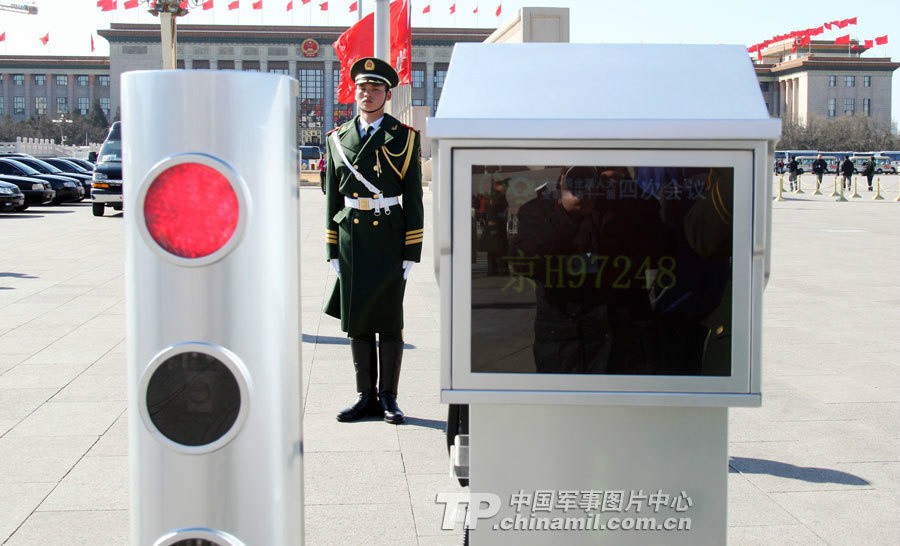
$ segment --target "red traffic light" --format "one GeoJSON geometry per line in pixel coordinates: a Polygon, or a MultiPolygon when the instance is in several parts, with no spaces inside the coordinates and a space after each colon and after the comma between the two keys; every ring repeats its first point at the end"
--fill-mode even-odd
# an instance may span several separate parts
{"type": "Polygon", "coordinates": [[[228,178],[214,168],[200,163],[184,162],[167,168],[158,174],[148,187],[143,204],[144,221],[150,236],[163,249],[176,256],[191,259],[204,257],[214,253],[226,245],[234,234],[240,217],[240,207],[238,197],[228,178]]]}

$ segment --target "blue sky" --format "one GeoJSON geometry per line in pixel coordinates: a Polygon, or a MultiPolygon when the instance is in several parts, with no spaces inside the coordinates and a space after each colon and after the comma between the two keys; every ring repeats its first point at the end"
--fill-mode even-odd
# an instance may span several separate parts
{"type": "MultiPolygon", "coordinates": [[[[411,0],[414,26],[454,27],[495,27],[508,21],[523,6],[569,7],[571,20],[571,41],[586,43],[715,43],[751,45],[776,35],[820,25],[827,21],[858,17],[858,25],[826,32],[820,39],[832,39],[849,31],[852,38],[869,39],[887,34],[890,43],[865,53],[866,57],[890,57],[900,62],[900,0],[867,0],[853,3],[839,0],[747,1],[699,0],[632,0],[617,2],[602,0],[502,0],[502,16],[496,17],[495,12],[501,0],[411,0]],[[421,14],[426,5],[432,6],[430,15],[421,14]],[[455,16],[449,15],[449,8],[455,2],[455,16]],[[479,14],[472,13],[477,4],[479,14]]],[[[38,15],[21,15],[0,10],[0,33],[6,32],[7,41],[0,43],[0,55],[90,55],[90,35],[95,34],[96,55],[108,55],[106,41],[96,36],[96,29],[108,28],[110,23],[154,23],[158,20],[146,12],[146,0],[137,9],[123,10],[124,0],[118,0],[117,12],[100,12],[94,0],[0,0],[0,3],[32,3],[40,9],[38,15]],[[50,40],[47,46],[41,45],[39,38],[49,32],[50,40]]],[[[321,11],[318,5],[324,0],[311,0],[307,6],[296,0],[293,12],[284,10],[288,0],[263,0],[264,10],[251,10],[252,0],[240,0],[241,10],[227,10],[228,0],[215,0],[215,9],[208,11],[196,9],[178,21],[185,24],[316,25],[350,26],[358,16],[347,9],[354,0],[328,0],[329,11],[321,11]]],[[[892,114],[895,121],[900,120],[900,73],[894,72],[892,114]]],[[[374,9],[375,0],[361,0],[364,15],[374,9]]],[[[698,72],[699,80],[709,76],[698,72]]]]}

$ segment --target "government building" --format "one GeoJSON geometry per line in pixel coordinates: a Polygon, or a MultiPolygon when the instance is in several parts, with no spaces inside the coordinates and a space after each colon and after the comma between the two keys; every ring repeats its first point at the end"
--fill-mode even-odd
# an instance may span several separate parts
{"type": "MultiPolygon", "coordinates": [[[[337,103],[336,93],[340,64],[331,45],[345,31],[346,27],[178,25],[177,67],[189,70],[229,70],[271,72],[293,76],[300,82],[298,137],[301,144],[323,145],[325,133],[352,116],[353,105],[337,103]]],[[[771,115],[802,124],[815,117],[866,116],[890,126],[892,75],[900,65],[889,58],[864,57],[865,48],[853,43],[848,47],[817,41],[797,49],[789,40],[769,45],[762,53],[762,59],[752,58],[762,94],[771,115]]],[[[160,69],[162,60],[159,25],[114,24],[108,29],[97,31],[110,45],[110,57],[76,57],[0,56],[0,114],[19,121],[35,116],[65,117],[77,112],[85,115],[96,100],[111,120],[119,116],[121,74],[128,71],[160,69]]],[[[523,36],[521,26],[497,29],[469,28],[412,28],[412,80],[410,86],[401,86],[394,94],[395,115],[421,129],[425,118],[435,114],[455,42],[568,41],[568,10],[561,10],[555,36],[523,36]]]]}

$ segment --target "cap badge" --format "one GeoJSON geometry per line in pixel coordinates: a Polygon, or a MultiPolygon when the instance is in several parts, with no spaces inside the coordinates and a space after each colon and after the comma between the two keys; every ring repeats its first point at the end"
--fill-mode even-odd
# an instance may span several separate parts
{"type": "Polygon", "coordinates": [[[364,66],[365,70],[374,70],[375,66],[374,62],[371,60],[366,60],[364,66]]]}

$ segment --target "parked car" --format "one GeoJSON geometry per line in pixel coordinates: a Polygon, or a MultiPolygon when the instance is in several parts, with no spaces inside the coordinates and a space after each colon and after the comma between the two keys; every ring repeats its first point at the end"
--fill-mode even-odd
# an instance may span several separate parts
{"type": "Polygon", "coordinates": [[[119,211],[123,210],[121,122],[117,121],[113,123],[106,139],[101,147],[93,173],[93,195],[92,212],[94,216],[103,216],[106,207],[111,207],[115,210],[119,211]]]}
{"type": "Polygon", "coordinates": [[[37,206],[49,204],[54,200],[56,194],[49,182],[36,178],[16,176],[12,175],[0,174],[0,181],[11,183],[17,186],[24,195],[24,204],[15,210],[20,211],[24,211],[30,206],[36,205],[37,206]]]}
{"type": "Polygon", "coordinates": [[[19,161],[20,158],[13,159],[6,157],[0,157],[0,174],[7,174],[16,176],[37,178],[49,182],[56,195],[51,204],[58,204],[62,202],[74,202],[84,200],[84,189],[76,179],[60,175],[42,173],[27,165],[19,161]]]}
{"type": "Polygon", "coordinates": [[[69,158],[48,158],[42,160],[60,170],[64,175],[77,174],[85,190],[85,197],[90,198],[92,194],[92,182],[93,168],[87,169],[80,164],[73,161],[69,158]]]}
{"type": "Polygon", "coordinates": [[[72,157],[66,157],[64,158],[60,158],[77,164],[83,167],[87,172],[92,173],[95,165],[94,163],[85,159],[76,158],[72,157]]]}
{"type": "Polygon", "coordinates": [[[89,174],[65,171],[51,164],[44,160],[36,158],[18,158],[16,160],[27,165],[44,174],[52,174],[64,176],[71,178],[76,179],[83,189],[83,195],[80,200],[90,196],[91,192],[91,184],[92,176],[89,174]]]}
{"type": "Polygon", "coordinates": [[[0,181],[0,212],[7,212],[17,210],[24,206],[25,198],[23,194],[17,185],[0,181]]]}

